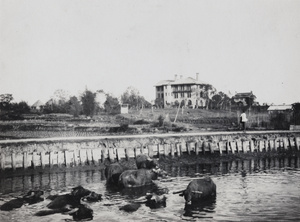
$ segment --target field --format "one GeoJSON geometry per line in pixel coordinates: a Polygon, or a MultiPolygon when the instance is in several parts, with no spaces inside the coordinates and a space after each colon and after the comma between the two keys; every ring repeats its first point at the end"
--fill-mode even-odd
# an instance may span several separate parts
{"type": "MultiPolygon", "coordinates": [[[[56,137],[93,136],[113,134],[141,134],[156,133],[179,132],[190,131],[194,132],[201,131],[232,131],[239,130],[239,126],[238,122],[240,113],[235,111],[233,112],[221,110],[185,109],[143,109],[141,110],[129,110],[129,114],[110,115],[103,113],[92,118],[87,118],[83,116],[76,118],[66,114],[33,115],[25,116],[25,120],[11,121],[0,121],[0,139],[36,138],[56,137]]],[[[251,113],[247,112],[247,117],[249,120],[247,125],[248,129],[255,130],[267,129],[269,125],[269,118],[267,113],[251,113]]]]}

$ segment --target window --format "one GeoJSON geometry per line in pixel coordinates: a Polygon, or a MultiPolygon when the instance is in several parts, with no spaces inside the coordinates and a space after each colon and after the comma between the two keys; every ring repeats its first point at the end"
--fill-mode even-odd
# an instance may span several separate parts
{"type": "Polygon", "coordinates": [[[187,93],[188,98],[191,98],[191,93],[189,93],[191,92],[187,93]]]}
{"type": "Polygon", "coordinates": [[[183,98],[184,97],[184,93],[181,93],[181,97],[183,98]]]}
{"type": "Polygon", "coordinates": [[[177,98],[178,98],[178,93],[174,93],[174,97],[177,98]]]}

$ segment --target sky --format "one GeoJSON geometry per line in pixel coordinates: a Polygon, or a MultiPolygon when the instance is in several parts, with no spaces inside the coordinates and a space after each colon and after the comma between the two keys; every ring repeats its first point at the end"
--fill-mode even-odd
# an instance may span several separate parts
{"type": "Polygon", "coordinates": [[[135,88],[149,101],[155,99],[155,84],[162,80],[174,79],[174,74],[195,78],[199,72],[199,80],[209,83],[219,91],[229,93],[253,91],[259,103],[289,104],[300,101],[300,0],[147,0],[28,0],[24,1],[14,0],[0,0],[0,94],[12,93],[15,102],[26,101],[31,105],[38,100],[45,102],[51,98],[56,90],[63,89],[71,95],[78,96],[87,89],[92,91],[103,90],[118,97],[130,86],[135,88]]]}

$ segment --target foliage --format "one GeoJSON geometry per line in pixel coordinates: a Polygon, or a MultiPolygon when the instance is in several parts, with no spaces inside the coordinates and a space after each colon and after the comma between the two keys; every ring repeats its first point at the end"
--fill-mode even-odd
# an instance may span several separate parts
{"type": "Polygon", "coordinates": [[[164,108],[164,105],[163,98],[156,98],[155,101],[155,105],[159,108],[164,108]]]}
{"type": "Polygon", "coordinates": [[[279,130],[284,130],[289,129],[290,122],[289,121],[287,117],[288,116],[283,113],[277,113],[277,114],[272,116],[270,120],[270,122],[274,129],[279,130]]]}
{"type": "Polygon", "coordinates": [[[30,113],[30,108],[28,104],[24,101],[22,101],[18,103],[13,103],[12,106],[12,111],[15,113],[20,115],[21,114],[26,114],[30,113]]]}
{"type": "Polygon", "coordinates": [[[107,112],[109,114],[115,114],[120,113],[120,105],[118,99],[116,98],[111,95],[107,95],[107,96],[106,100],[104,104],[105,112],[107,112]]]}
{"type": "Polygon", "coordinates": [[[76,96],[74,96],[70,98],[68,102],[68,113],[74,116],[74,117],[78,117],[82,111],[82,107],[79,100],[78,100],[76,96]]]}
{"type": "Polygon", "coordinates": [[[83,114],[87,116],[89,116],[93,117],[94,113],[95,113],[96,103],[95,99],[96,95],[96,94],[86,89],[84,93],[82,94],[81,98],[83,114]]]}
{"type": "Polygon", "coordinates": [[[161,114],[158,118],[158,122],[159,126],[163,126],[164,120],[164,118],[161,114]]]}
{"type": "Polygon", "coordinates": [[[222,92],[219,92],[213,96],[211,101],[212,103],[211,105],[213,109],[222,109],[227,110],[230,106],[231,102],[229,96],[226,94],[222,92]]]}
{"type": "Polygon", "coordinates": [[[300,125],[300,103],[294,103],[293,105],[292,103],[293,117],[293,124],[296,125],[300,125]]]}
{"type": "Polygon", "coordinates": [[[148,108],[151,107],[151,104],[144,99],[144,97],[140,96],[140,94],[138,90],[132,87],[128,87],[126,91],[121,95],[121,100],[122,104],[129,104],[130,109],[131,108],[134,108],[139,109],[144,107],[148,108]]]}
{"type": "Polygon", "coordinates": [[[13,99],[13,98],[12,94],[1,94],[0,97],[0,110],[4,110],[7,111],[11,108],[10,105],[11,107],[11,102],[13,99]]]}

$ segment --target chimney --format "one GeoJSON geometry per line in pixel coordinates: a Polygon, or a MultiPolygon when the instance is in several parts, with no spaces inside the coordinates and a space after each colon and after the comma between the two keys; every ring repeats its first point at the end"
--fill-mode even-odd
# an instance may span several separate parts
{"type": "Polygon", "coordinates": [[[177,80],[177,74],[175,74],[175,80],[177,80]]]}
{"type": "Polygon", "coordinates": [[[199,73],[196,73],[196,79],[198,82],[199,78],[199,73]]]}
{"type": "Polygon", "coordinates": [[[182,75],[180,75],[180,79],[182,79],[182,75]]]}

